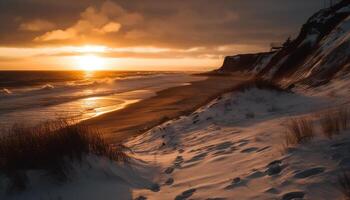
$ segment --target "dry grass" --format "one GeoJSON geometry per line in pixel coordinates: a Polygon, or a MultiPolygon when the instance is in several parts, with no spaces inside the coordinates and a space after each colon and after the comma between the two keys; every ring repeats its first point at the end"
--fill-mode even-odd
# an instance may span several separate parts
{"type": "Polygon", "coordinates": [[[292,119],[288,121],[286,126],[287,130],[285,133],[285,145],[288,146],[309,142],[314,136],[314,126],[313,121],[306,118],[299,118],[297,119],[292,119]]]}
{"type": "Polygon", "coordinates": [[[343,194],[345,198],[343,199],[350,200],[350,176],[349,172],[344,171],[338,178],[338,181],[340,186],[340,190],[343,194]]]}
{"type": "Polygon", "coordinates": [[[49,122],[33,127],[29,127],[22,125],[14,125],[11,129],[7,130],[5,136],[0,137],[0,174],[3,174],[11,180],[12,188],[19,189],[24,189],[26,179],[25,172],[28,170],[43,170],[47,172],[56,179],[61,181],[65,181],[71,166],[72,161],[76,161],[81,162],[85,155],[95,155],[108,158],[115,161],[124,162],[128,161],[129,157],[125,152],[127,148],[121,145],[111,146],[101,137],[101,132],[84,125],[72,125],[67,121],[56,121],[54,122],[49,122]]]}
{"type": "Polygon", "coordinates": [[[281,92],[287,92],[287,90],[282,88],[281,86],[274,82],[269,80],[261,79],[258,78],[254,79],[244,82],[243,83],[236,86],[231,90],[234,91],[245,91],[252,88],[256,88],[260,89],[276,91],[281,92]]]}
{"type": "Polygon", "coordinates": [[[339,123],[342,130],[345,130],[349,128],[350,120],[350,112],[349,108],[340,108],[339,107],[338,112],[339,123]]]}
{"type": "Polygon", "coordinates": [[[348,108],[337,108],[339,109],[329,111],[321,116],[320,122],[321,124],[321,128],[324,135],[330,139],[335,135],[339,134],[341,131],[346,130],[349,128],[350,113],[348,108]]]}

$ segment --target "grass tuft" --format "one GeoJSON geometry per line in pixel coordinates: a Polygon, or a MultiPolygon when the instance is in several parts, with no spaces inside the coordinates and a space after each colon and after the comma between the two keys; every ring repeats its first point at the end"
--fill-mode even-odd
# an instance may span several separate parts
{"type": "Polygon", "coordinates": [[[338,177],[338,181],[340,186],[340,190],[343,194],[346,200],[350,200],[350,176],[349,172],[343,171],[341,175],[338,177]]]}
{"type": "Polygon", "coordinates": [[[337,108],[339,109],[329,111],[324,114],[323,115],[320,120],[321,126],[322,131],[324,135],[330,139],[332,139],[334,135],[341,134],[339,133],[343,130],[347,130],[349,128],[350,120],[350,113],[348,108],[337,108]]]}
{"type": "Polygon", "coordinates": [[[0,137],[0,173],[8,177],[14,189],[24,189],[26,179],[25,172],[29,170],[43,170],[47,172],[56,179],[60,181],[66,181],[70,169],[72,161],[77,161],[81,163],[85,155],[94,155],[104,157],[119,162],[126,162],[130,159],[126,152],[128,149],[122,145],[116,145],[112,146],[103,139],[99,130],[81,124],[71,125],[70,121],[61,120],[53,122],[47,122],[34,127],[30,127],[22,125],[15,125],[4,133],[6,134],[0,137]]]}
{"type": "Polygon", "coordinates": [[[245,91],[252,88],[256,88],[266,90],[270,90],[280,92],[289,92],[288,90],[281,87],[281,86],[274,82],[269,80],[261,79],[252,79],[236,86],[231,90],[234,91],[245,91]]]}
{"type": "Polygon", "coordinates": [[[288,121],[286,126],[287,130],[285,133],[285,142],[286,146],[296,145],[297,144],[309,142],[313,137],[314,139],[314,128],[313,121],[305,118],[300,118],[296,119],[292,119],[288,121]]]}

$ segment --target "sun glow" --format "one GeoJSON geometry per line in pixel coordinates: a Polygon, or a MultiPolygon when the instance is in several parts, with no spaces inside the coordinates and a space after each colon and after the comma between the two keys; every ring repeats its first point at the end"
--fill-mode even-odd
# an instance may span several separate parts
{"type": "Polygon", "coordinates": [[[86,45],[84,46],[75,48],[74,50],[78,52],[85,53],[102,53],[107,51],[107,47],[106,46],[90,45],[86,45]]]}
{"type": "Polygon", "coordinates": [[[101,70],[105,69],[105,59],[104,59],[101,57],[94,55],[82,55],[84,56],[80,56],[76,57],[77,67],[78,69],[88,71],[92,71],[101,70]]]}

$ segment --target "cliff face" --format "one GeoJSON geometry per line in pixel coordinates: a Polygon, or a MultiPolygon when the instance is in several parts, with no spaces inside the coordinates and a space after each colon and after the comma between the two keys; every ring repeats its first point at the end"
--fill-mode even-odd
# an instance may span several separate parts
{"type": "Polygon", "coordinates": [[[238,72],[236,71],[245,72],[250,72],[257,73],[262,69],[264,68],[266,63],[271,59],[274,54],[275,56],[275,52],[265,52],[267,53],[249,54],[242,54],[234,56],[227,56],[224,61],[223,65],[219,70],[219,71],[224,72],[238,72]]]}
{"type": "Polygon", "coordinates": [[[321,10],[311,17],[303,26],[298,37],[289,44],[280,50],[272,53],[265,53],[231,56],[226,58],[223,65],[218,71],[223,72],[231,72],[242,71],[251,73],[257,76],[272,80],[277,81],[283,84],[300,83],[311,85],[318,85],[327,82],[336,76],[340,76],[350,71],[350,0],[344,0],[331,8],[321,10]]]}

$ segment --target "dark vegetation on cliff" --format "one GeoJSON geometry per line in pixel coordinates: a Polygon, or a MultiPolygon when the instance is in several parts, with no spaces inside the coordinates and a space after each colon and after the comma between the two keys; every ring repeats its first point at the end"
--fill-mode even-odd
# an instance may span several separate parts
{"type": "Polygon", "coordinates": [[[311,17],[302,27],[298,36],[280,49],[276,51],[254,54],[246,54],[226,57],[222,67],[216,71],[220,73],[231,72],[241,72],[250,73],[256,76],[284,84],[290,84],[301,83],[315,86],[321,84],[326,83],[334,77],[348,72],[350,68],[350,22],[349,18],[350,12],[350,0],[344,0],[330,8],[322,9],[311,17]]]}

